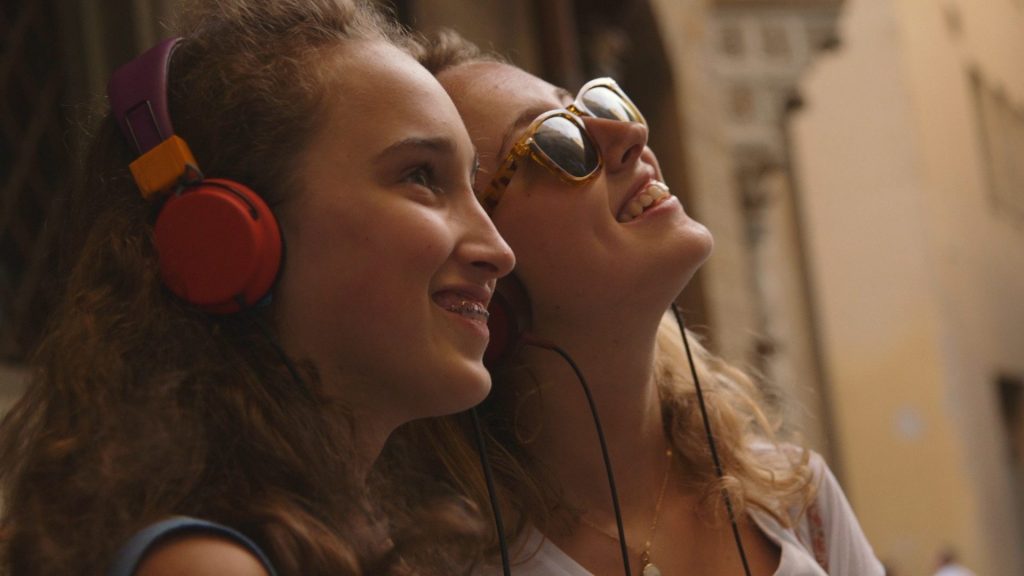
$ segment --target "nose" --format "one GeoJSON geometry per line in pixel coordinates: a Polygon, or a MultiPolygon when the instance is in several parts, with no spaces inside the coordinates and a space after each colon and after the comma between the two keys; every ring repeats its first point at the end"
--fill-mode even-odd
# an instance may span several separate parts
{"type": "Polygon", "coordinates": [[[476,199],[470,194],[466,209],[467,214],[465,220],[467,232],[461,247],[461,257],[464,261],[469,262],[474,269],[481,271],[487,281],[505,276],[511,272],[515,264],[515,257],[510,247],[500,235],[489,217],[476,199]]]}
{"type": "Polygon", "coordinates": [[[625,168],[631,167],[641,155],[648,142],[648,129],[646,125],[638,122],[631,122],[584,116],[583,120],[588,130],[601,152],[607,172],[613,173],[625,168]]]}

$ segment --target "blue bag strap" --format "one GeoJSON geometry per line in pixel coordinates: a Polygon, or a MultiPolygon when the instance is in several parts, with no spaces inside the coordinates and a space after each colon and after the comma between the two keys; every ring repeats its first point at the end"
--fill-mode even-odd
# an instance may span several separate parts
{"type": "Polygon", "coordinates": [[[265,554],[253,541],[241,533],[226,526],[196,518],[180,516],[167,519],[148,526],[135,534],[117,553],[107,576],[131,576],[137,568],[144,555],[158,543],[169,537],[189,533],[199,533],[225,537],[243,546],[258,558],[270,576],[276,576],[276,572],[265,554]]]}

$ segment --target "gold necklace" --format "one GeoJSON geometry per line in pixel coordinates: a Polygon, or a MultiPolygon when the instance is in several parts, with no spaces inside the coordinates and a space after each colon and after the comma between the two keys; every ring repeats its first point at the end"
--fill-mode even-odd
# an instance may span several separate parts
{"type": "MultiPolygon", "coordinates": [[[[672,450],[670,446],[666,451],[667,465],[656,503],[653,519],[649,530],[648,537],[640,554],[640,560],[642,568],[642,576],[663,576],[660,568],[652,562],[650,553],[655,535],[666,488],[672,467],[672,450]]],[[[610,533],[603,528],[587,520],[585,516],[581,516],[580,521],[605,536],[619,542],[618,535],[610,533]]]]}

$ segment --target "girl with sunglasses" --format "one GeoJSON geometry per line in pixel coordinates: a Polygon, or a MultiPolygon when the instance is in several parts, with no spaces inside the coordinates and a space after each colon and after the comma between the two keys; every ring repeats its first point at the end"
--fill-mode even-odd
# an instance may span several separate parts
{"type": "Polygon", "coordinates": [[[487,395],[491,380],[480,359],[487,343],[486,308],[497,278],[511,271],[514,258],[471,192],[476,153],[453,104],[436,79],[409,55],[410,40],[369,4],[354,0],[216,0],[183,7],[179,39],[164,42],[116,72],[110,91],[111,112],[100,121],[65,212],[63,298],[37,356],[29,390],[3,421],[0,454],[3,501],[0,572],[16,574],[275,574],[451,573],[451,567],[416,564],[445,543],[455,549],[474,528],[461,504],[414,512],[382,509],[391,484],[402,481],[370,470],[386,438],[401,422],[467,409],[487,395]]]}
{"type": "MultiPolygon", "coordinates": [[[[480,153],[477,195],[518,257],[514,274],[498,283],[502,319],[517,328],[506,335],[492,326],[492,344],[505,338],[508,356],[493,358],[494,390],[479,410],[505,537],[511,542],[512,574],[608,575],[631,574],[770,575],[874,575],[883,573],[836,482],[819,456],[778,440],[752,380],[693,343],[693,359],[702,394],[688,368],[680,324],[666,311],[710,253],[713,239],[663,183],[657,157],[647,145],[648,128],[643,115],[610,78],[588,82],[576,96],[481,52],[453,34],[442,35],[420,58],[451,95],[480,153]],[[608,450],[620,505],[613,504],[597,432],[575,369],[586,378],[608,450]]],[[[428,437],[441,459],[427,463],[485,510],[491,510],[485,474],[475,460],[472,423],[461,416],[431,423],[428,437]]],[[[480,573],[500,574],[498,531],[494,530],[480,573]]]]}

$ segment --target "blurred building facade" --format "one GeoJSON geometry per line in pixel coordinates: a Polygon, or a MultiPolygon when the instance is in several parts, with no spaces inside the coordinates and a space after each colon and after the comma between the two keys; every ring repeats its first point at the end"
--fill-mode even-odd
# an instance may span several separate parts
{"type": "Polygon", "coordinates": [[[826,374],[821,365],[801,226],[789,148],[787,125],[791,112],[801,104],[797,86],[803,74],[820,54],[837,46],[836,26],[842,2],[838,0],[807,0],[800,2],[717,0],[710,14],[709,58],[721,87],[725,137],[730,149],[736,190],[743,226],[744,267],[749,271],[749,287],[736,297],[748,300],[752,307],[752,326],[743,351],[775,395],[787,424],[802,432],[808,444],[832,459],[839,470],[838,449],[831,434],[826,374]]]}
{"type": "MultiPolygon", "coordinates": [[[[835,468],[878,554],[899,575],[928,574],[936,550],[951,544],[980,575],[1009,576],[1024,573],[1022,491],[1024,471],[1024,180],[1024,70],[1013,55],[1024,54],[1024,0],[629,0],[399,0],[392,3],[399,18],[422,32],[447,27],[572,91],[592,76],[614,75],[637,102],[651,124],[651,140],[671,188],[692,215],[714,231],[715,253],[681,298],[691,323],[725,359],[757,373],[786,420],[835,468]]],[[[68,133],[102,97],[110,70],[162,37],[177,0],[23,1],[0,22],[8,36],[0,62],[0,84],[23,86],[33,74],[8,62],[28,61],[34,42],[56,42],[59,101],[48,113],[68,133]]],[[[25,372],[18,367],[30,340],[14,338],[13,325],[33,322],[29,296],[46,292],[32,261],[47,235],[44,216],[22,207],[40,192],[17,185],[14,168],[0,181],[0,255],[0,402],[13,397],[25,372]],[[16,219],[1,217],[13,206],[23,211],[16,219]],[[8,220],[28,223],[15,234],[8,220]]],[[[3,167],[14,166],[25,127],[5,122],[3,167]]]]}
{"type": "Polygon", "coordinates": [[[1024,380],[1024,70],[1024,1],[846,0],[840,34],[844,47],[819,60],[801,87],[806,104],[791,125],[809,256],[837,438],[841,438],[845,485],[881,555],[898,567],[898,574],[928,574],[937,549],[949,543],[978,574],[1024,574],[1022,399],[1024,380]]]}
{"type": "Polygon", "coordinates": [[[0,222],[0,410],[5,410],[19,394],[27,377],[23,363],[41,334],[60,287],[53,273],[56,263],[52,248],[61,230],[54,225],[63,209],[61,190],[66,183],[75,149],[79,146],[83,129],[88,129],[97,116],[106,112],[105,87],[111,70],[160,38],[176,0],[16,0],[0,5],[0,222]]]}

